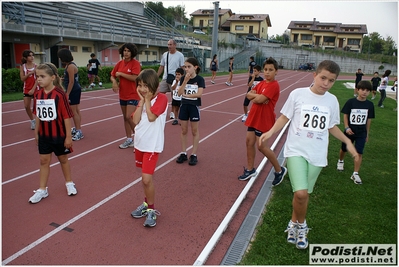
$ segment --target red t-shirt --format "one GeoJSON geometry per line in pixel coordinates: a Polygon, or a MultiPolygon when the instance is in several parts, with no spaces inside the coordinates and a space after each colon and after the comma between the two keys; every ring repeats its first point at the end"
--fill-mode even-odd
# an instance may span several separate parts
{"type": "Polygon", "coordinates": [[[264,133],[271,129],[275,122],[276,116],[274,109],[277,102],[279,98],[280,92],[280,88],[279,83],[275,80],[271,82],[265,80],[258,83],[253,89],[257,94],[261,94],[267,97],[270,101],[266,104],[261,104],[253,103],[245,123],[246,126],[254,128],[264,133]]]}
{"type": "MultiPolygon", "coordinates": [[[[26,94],[30,93],[29,92],[33,87],[36,81],[36,77],[35,72],[28,77],[27,78],[24,82],[24,89],[23,93],[26,94]]],[[[27,70],[26,64],[24,64],[21,66],[23,69],[23,71],[25,75],[27,74],[28,70],[32,70],[37,67],[35,63],[34,68],[28,69],[27,70]]],[[[39,88],[37,85],[37,89],[39,88]]]]}
{"type": "MultiPolygon", "coordinates": [[[[122,77],[119,77],[119,96],[121,100],[140,100],[140,98],[138,94],[137,93],[136,86],[136,82],[134,81],[130,81],[122,77]]],[[[131,75],[139,75],[141,68],[139,61],[138,62],[136,59],[132,59],[126,63],[125,60],[121,60],[116,64],[111,73],[111,74],[115,79],[116,77],[116,72],[120,72],[131,75]]]]}
{"type": "Polygon", "coordinates": [[[70,107],[68,100],[64,91],[58,87],[54,87],[47,95],[42,87],[38,92],[37,90],[34,96],[33,113],[39,118],[40,122],[39,133],[39,137],[49,142],[56,144],[64,143],[66,136],[66,131],[71,129],[65,129],[64,119],[73,118],[73,113],[70,107]]]}

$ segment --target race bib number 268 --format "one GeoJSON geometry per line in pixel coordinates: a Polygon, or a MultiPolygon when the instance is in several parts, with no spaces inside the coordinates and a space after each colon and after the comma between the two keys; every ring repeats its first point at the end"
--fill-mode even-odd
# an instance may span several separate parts
{"type": "Polygon", "coordinates": [[[57,114],[56,110],[55,101],[54,99],[43,99],[41,100],[37,100],[36,105],[36,114],[39,119],[43,121],[51,121],[57,119],[57,114]]]}
{"type": "Polygon", "coordinates": [[[300,129],[310,131],[318,132],[322,132],[328,129],[329,124],[330,112],[329,108],[324,106],[310,105],[303,105],[301,108],[301,114],[300,129]]]}

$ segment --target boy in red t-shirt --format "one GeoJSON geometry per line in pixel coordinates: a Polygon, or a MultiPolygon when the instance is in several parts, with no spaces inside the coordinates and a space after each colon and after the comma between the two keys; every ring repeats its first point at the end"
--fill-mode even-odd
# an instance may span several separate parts
{"type": "MultiPolygon", "coordinates": [[[[244,174],[238,177],[239,180],[247,180],[252,177],[256,176],[256,170],[254,167],[254,161],[256,153],[255,144],[258,144],[259,137],[273,126],[276,116],[274,110],[280,94],[280,88],[279,84],[275,79],[278,69],[278,64],[274,58],[269,58],[263,63],[264,81],[259,82],[252,90],[247,93],[247,97],[252,103],[251,111],[246,119],[245,124],[248,128],[246,137],[247,157],[247,168],[244,168],[244,174]]],[[[273,165],[275,170],[275,178],[271,185],[275,186],[281,183],[287,171],[286,167],[281,167],[274,153],[267,145],[262,143],[262,145],[258,146],[258,150],[264,154],[273,165]]]]}

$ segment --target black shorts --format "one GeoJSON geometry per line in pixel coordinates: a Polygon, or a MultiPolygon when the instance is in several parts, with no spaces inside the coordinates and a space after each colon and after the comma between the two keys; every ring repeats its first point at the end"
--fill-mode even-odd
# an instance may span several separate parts
{"type": "Polygon", "coordinates": [[[72,147],[69,149],[65,148],[64,144],[54,144],[39,138],[38,146],[39,154],[50,154],[54,152],[55,155],[58,156],[65,155],[70,153],[73,152],[72,147]]]}
{"type": "Polygon", "coordinates": [[[120,98],[120,105],[123,106],[132,105],[137,106],[139,102],[139,100],[133,100],[135,99],[131,100],[121,100],[120,98]]]}
{"type": "Polygon", "coordinates": [[[181,105],[181,100],[178,100],[172,99],[172,106],[175,106],[180,107],[181,105]]]}
{"type": "Polygon", "coordinates": [[[35,95],[24,94],[26,93],[22,94],[25,96],[23,97],[28,97],[33,98],[34,96],[35,95]]]}
{"type": "MultiPolygon", "coordinates": [[[[249,106],[250,102],[250,101],[245,95],[244,103],[243,101],[243,106],[247,106],[245,107],[249,106]]],[[[247,91],[247,94],[250,90],[251,92],[251,88],[250,87],[247,91]]]]}
{"type": "Polygon", "coordinates": [[[78,89],[74,89],[70,92],[69,97],[69,104],[72,105],[76,105],[80,104],[81,94],[81,90],[80,88],[78,89]]]}
{"type": "Polygon", "coordinates": [[[373,86],[372,89],[372,91],[377,91],[378,86],[373,86]]]}
{"type": "Polygon", "coordinates": [[[264,133],[252,127],[248,127],[247,131],[250,132],[254,132],[257,137],[259,137],[264,133]]]}
{"type": "Polygon", "coordinates": [[[198,106],[189,104],[185,104],[180,106],[179,117],[179,119],[183,121],[188,121],[190,118],[190,121],[195,122],[200,121],[200,111],[198,106]]]}
{"type": "MultiPolygon", "coordinates": [[[[349,138],[354,145],[358,154],[363,154],[365,145],[366,143],[366,137],[356,137],[353,135],[349,135],[344,132],[345,136],[349,138]]],[[[343,152],[347,152],[347,148],[345,143],[342,143],[341,146],[341,148],[343,152]]]]}

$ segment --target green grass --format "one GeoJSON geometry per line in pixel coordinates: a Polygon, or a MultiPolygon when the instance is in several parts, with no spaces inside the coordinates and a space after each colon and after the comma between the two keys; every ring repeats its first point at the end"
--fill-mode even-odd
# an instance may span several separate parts
{"type": "MultiPolygon", "coordinates": [[[[397,244],[397,112],[392,110],[397,107],[394,99],[387,98],[384,103],[385,109],[375,107],[376,118],[372,120],[369,141],[366,145],[361,168],[359,173],[364,185],[355,185],[350,178],[353,171],[353,162],[348,154],[345,159],[345,170],[337,173],[336,166],[341,142],[330,135],[329,153],[328,158],[329,165],[322,170],[315,187],[314,191],[310,196],[307,218],[308,226],[313,229],[308,234],[309,244],[397,244]]],[[[286,235],[284,231],[291,216],[292,206],[291,202],[293,195],[288,175],[286,180],[273,190],[272,198],[267,205],[261,223],[257,228],[255,238],[240,265],[309,265],[309,250],[299,250],[293,245],[286,242],[286,235]]],[[[342,82],[336,82],[331,91],[339,100],[341,107],[353,94],[353,90],[349,90],[344,87],[342,82]]],[[[339,127],[343,130],[343,123],[339,127]]],[[[378,101],[379,96],[373,101],[378,101]]]]}

